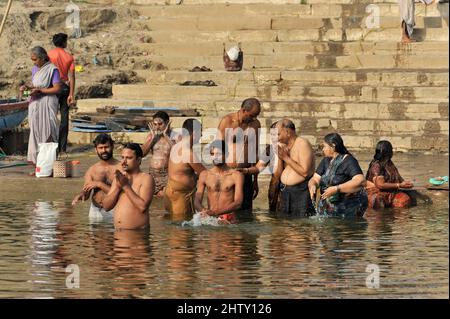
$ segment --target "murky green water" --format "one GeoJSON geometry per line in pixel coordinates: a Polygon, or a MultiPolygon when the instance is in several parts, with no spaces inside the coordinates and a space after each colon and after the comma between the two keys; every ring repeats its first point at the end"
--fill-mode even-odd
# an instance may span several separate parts
{"type": "MultiPolygon", "coordinates": [[[[0,298],[283,298],[426,298],[449,298],[448,212],[449,204],[447,191],[431,193],[434,203],[400,211],[369,212],[366,219],[352,220],[328,219],[278,219],[261,209],[237,225],[218,227],[183,227],[162,218],[161,201],[154,202],[150,231],[115,231],[111,222],[92,224],[88,221],[88,203],[72,208],[69,202],[82,181],[46,179],[37,182],[24,177],[13,178],[4,173],[0,185],[0,298]],[[66,288],[66,266],[76,263],[80,272],[80,288],[66,288]],[[366,267],[371,264],[378,265],[380,274],[379,289],[368,288],[366,267]]],[[[265,207],[265,181],[255,206],[265,207]]],[[[420,169],[429,169],[422,165],[420,169]]]]}

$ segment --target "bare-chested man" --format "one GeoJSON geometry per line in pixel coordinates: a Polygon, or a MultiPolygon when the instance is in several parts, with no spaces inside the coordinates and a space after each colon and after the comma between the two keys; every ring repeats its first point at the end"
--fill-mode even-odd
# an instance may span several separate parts
{"type": "Polygon", "coordinates": [[[281,176],[280,191],[280,212],[287,215],[304,217],[314,214],[314,210],[308,188],[308,181],[313,176],[315,167],[315,156],[311,144],[305,138],[297,137],[294,123],[286,118],[277,123],[278,134],[278,138],[280,145],[278,151],[278,156],[283,162],[283,170],[281,176]]]}
{"type": "Polygon", "coordinates": [[[259,174],[265,170],[268,166],[270,167],[269,171],[271,174],[271,179],[269,185],[268,193],[269,211],[276,212],[279,206],[280,180],[281,174],[283,170],[283,161],[279,160],[277,153],[279,144],[278,139],[278,131],[276,127],[278,122],[274,122],[270,127],[270,139],[271,143],[266,145],[265,150],[260,152],[259,162],[255,165],[247,168],[238,168],[237,170],[241,172],[246,175],[251,174],[255,175],[259,174]]]}
{"type": "Polygon", "coordinates": [[[114,179],[109,192],[103,200],[103,207],[108,210],[114,209],[114,224],[116,229],[140,229],[149,227],[149,207],[153,199],[154,185],[154,181],[151,175],[140,170],[141,161],[143,156],[141,148],[138,144],[133,143],[129,143],[124,146],[121,156],[121,170],[116,170],[114,179]]]}
{"type": "Polygon", "coordinates": [[[196,210],[210,216],[218,217],[221,223],[226,224],[232,224],[237,222],[236,211],[240,209],[243,201],[243,188],[244,178],[243,174],[230,168],[225,164],[226,158],[226,149],[224,140],[217,140],[212,143],[210,149],[210,153],[214,167],[201,173],[199,179],[197,186],[197,191],[195,199],[195,204],[196,210]],[[204,208],[202,204],[205,188],[208,192],[208,209],[204,208]]]}
{"type": "Polygon", "coordinates": [[[194,201],[198,176],[205,168],[195,154],[193,149],[194,145],[199,143],[201,136],[201,123],[195,119],[187,119],[183,124],[182,139],[172,147],[171,152],[168,169],[169,178],[168,183],[165,189],[164,198],[164,203],[165,209],[170,213],[172,220],[182,220],[191,219],[195,211],[194,201]]]}
{"type": "MultiPolygon", "coordinates": [[[[257,118],[261,111],[261,106],[259,101],[254,98],[250,98],[243,101],[241,108],[238,112],[226,115],[219,124],[218,130],[219,130],[217,138],[225,141],[229,152],[226,163],[230,168],[237,169],[247,168],[252,166],[258,162],[259,131],[261,125],[257,118]]],[[[259,191],[257,178],[257,174],[244,174],[244,197],[241,210],[251,210],[253,206],[253,201],[257,196],[259,191]]]]}
{"type": "Polygon", "coordinates": [[[100,134],[94,139],[93,143],[100,161],[89,168],[84,177],[84,181],[85,181],[82,192],[74,198],[72,205],[76,205],[80,201],[84,201],[88,199],[93,190],[92,200],[89,215],[90,219],[101,219],[104,217],[112,217],[112,212],[109,212],[103,208],[102,204],[104,198],[109,191],[112,182],[114,178],[114,173],[119,162],[113,158],[114,141],[112,139],[108,134],[100,134]]]}
{"type": "Polygon", "coordinates": [[[149,124],[151,131],[142,147],[142,150],[144,157],[151,153],[149,173],[152,175],[155,181],[155,195],[162,198],[164,194],[164,189],[168,180],[168,165],[171,147],[177,142],[177,137],[171,129],[169,115],[163,111],[159,111],[153,116],[153,120],[149,124]]]}

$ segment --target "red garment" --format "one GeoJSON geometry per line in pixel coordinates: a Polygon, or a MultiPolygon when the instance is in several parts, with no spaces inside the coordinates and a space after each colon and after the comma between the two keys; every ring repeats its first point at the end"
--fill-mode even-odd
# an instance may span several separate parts
{"type": "Polygon", "coordinates": [[[233,224],[237,223],[237,218],[235,213],[230,213],[228,214],[223,214],[218,217],[219,220],[223,220],[229,222],[227,223],[233,224]]]}
{"type": "Polygon", "coordinates": [[[410,196],[405,193],[401,192],[397,192],[399,193],[396,193],[392,202],[392,207],[399,208],[403,208],[411,206],[411,200],[410,196]]]}
{"type": "Polygon", "coordinates": [[[57,66],[60,73],[60,75],[61,81],[66,82],[68,81],[68,75],[69,71],[75,71],[74,58],[70,53],[66,52],[63,48],[56,48],[48,52],[48,56],[49,56],[51,62],[57,66]]]}
{"type": "Polygon", "coordinates": [[[400,183],[404,181],[393,162],[389,160],[388,162],[383,165],[378,161],[373,161],[369,167],[366,178],[369,183],[367,189],[369,204],[369,208],[378,209],[389,207],[404,208],[411,205],[411,198],[405,193],[395,190],[381,190],[376,186],[375,179],[376,177],[383,176],[386,183],[400,183]]]}

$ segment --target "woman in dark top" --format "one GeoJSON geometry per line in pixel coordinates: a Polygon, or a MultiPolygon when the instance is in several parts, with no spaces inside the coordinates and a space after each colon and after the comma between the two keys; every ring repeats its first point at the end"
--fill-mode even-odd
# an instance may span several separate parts
{"type": "Polygon", "coordinates": [[[412,201],[410,196],[405,192],[400,191],[400,189],[408,189],[413,187],[412,183],[408,181],[404,181],[396,167],[392,161],[393,151],[392,144],[388,141],[383,140],[377,143],[374,158],[370,164],[366,175],[367,183],[366,187],[369,198],[369,207],[376,209],[388,207],[394,207],[401,208],[410,206],[412,201]]]}
{"type": "Polygon", "coordinates": [[[317,207],[318,214],[324,215],[350,217],[357,216],[362,216],[366,210],[368,205],[367,195],[364,188],[365,184],[365,179],[358,162],[347,150],[340,135],[336,133],[332,133],[325,136],[323,146],[324,157],[316,170],[316,172],[309,182],[310,195],[313,200],[318,186],[322,194],[317,207]]]}

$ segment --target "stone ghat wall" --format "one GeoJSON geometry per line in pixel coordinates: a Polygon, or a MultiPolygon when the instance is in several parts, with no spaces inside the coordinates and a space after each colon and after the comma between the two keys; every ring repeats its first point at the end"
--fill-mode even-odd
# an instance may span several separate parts
{"type": "Polygon", "coordinates": [[[223,4],[273,4],[277,5],[290,4],[318,4],[335,3],[347,5],[358,4],[392,3],[397,4],[396,0],[320,0],[85,0],[84,3],[114,5],[121,5],[125,4],[149,6],[154,5],[200,5],[223,4]]]}
{"type": "MultiPolygon", "coordinates": [[[[334,131],[340,132],[351,150],[372,150],[380,139],[390,139],[396,150],[448,152],[449,120],[448,85],[448,5],[433,4],[429,8],[417,3],[415,36],[418,42],[411,44],[400,44],[399,9],[395,0],[367,1],[363,0],[247,1],[218,1],[186,0],[177,6],[178,1],[119,0],[94,2],[114,6],[109,10],[119,10],[115,5],[132,3],[132,14],[123,14],[130,20],[119,29],[126,30],[126,54],[117,63],[123,63],[145,80],[145,83],[112,85],[112,99],[88,99],[78,101],[78,112],[95,113],[97,108],[106,105],[172,107],[199,111],[205,129],[216,128],[222,116],[238,110],[243,99],[254,96],[261,100],[263,108],[260,119],[264,128],[276,120],[285,117],[292,119],[301,134],[317,145],[326,133],[334,131]],[[222,61],[223,45],[229,47],[238,43],[244,51],[244,64],[242,72],[225,72],[222,61]],[[377,3],[380,15],[379,26],[369,29],[367,5],[377,3]],[[186,81],[213,81],[215,86],[190,85],[183,86],[186,81]],[[195,66],[208,66],[213,72],[188,72],[195,66]]],[[[99,42],[125,42],[123,38],[117,38],[110,28],[117,26],[115,22],[104,27],[99,42]]],[[[71,132],[70,138],[73,143],[90,142],[87,134],[71,132]]],[[[145,133],[120,133],[124,140],[140,142],[145,133]]],[[[174,126],[179,127],[184,118],[174,119],[174,126]]],[[[96,70],[87,61],[86,69],[96,70]]]]}

